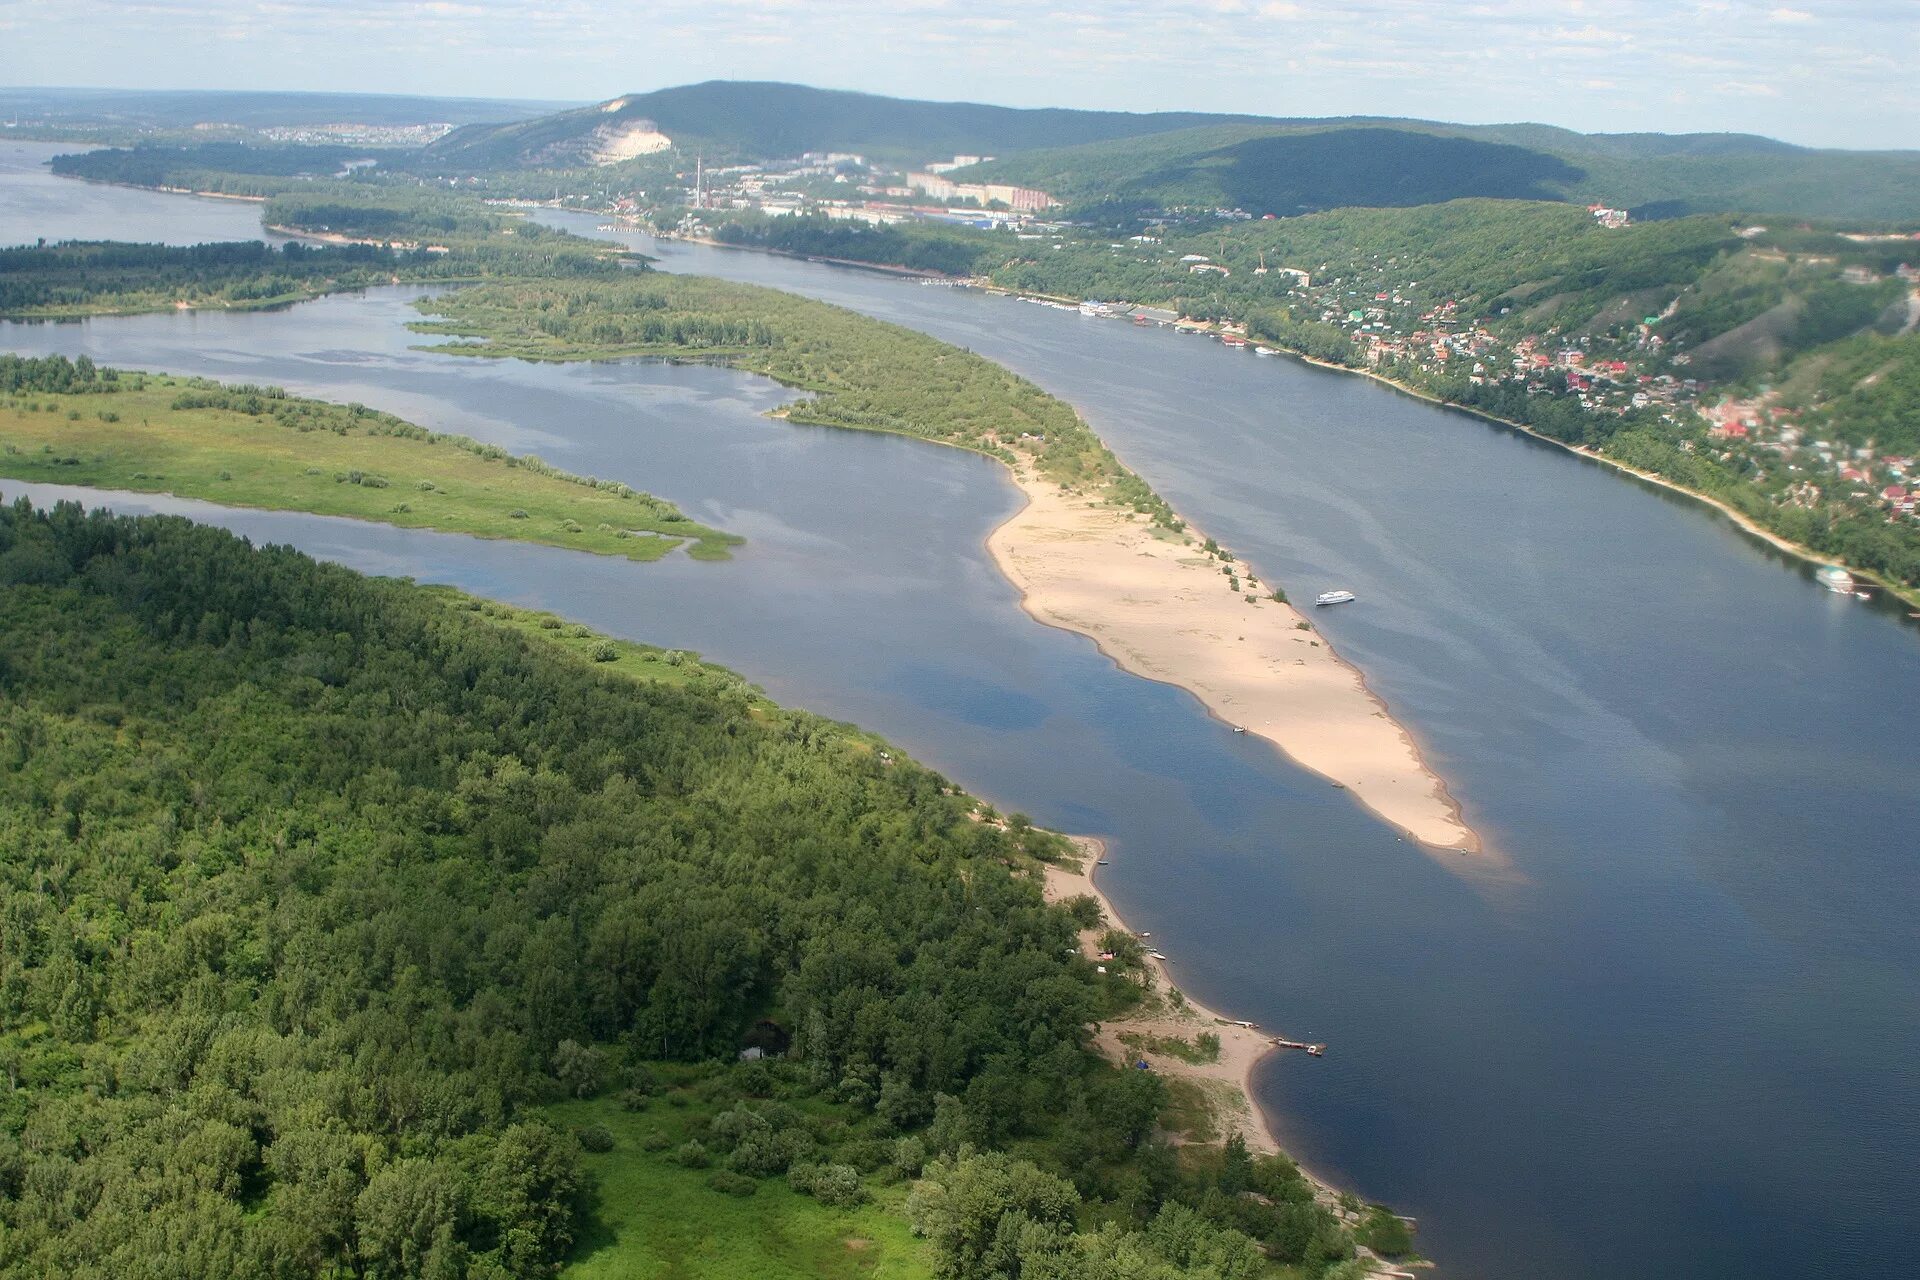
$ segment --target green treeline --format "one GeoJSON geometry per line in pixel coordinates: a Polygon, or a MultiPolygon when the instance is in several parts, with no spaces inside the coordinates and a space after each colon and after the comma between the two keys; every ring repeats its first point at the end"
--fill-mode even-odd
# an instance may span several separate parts
{"type": "Polygon", "coordinates": [[[292,191],[276,195],[265,204],[265,223],[372,239],[418,238],[482,239],[509,229],[530,239],[567,239],[566,233],[555,231],[492,211],[475,199],[414,188],[360,188],[338,185],[324,189],[292,191]]]}
{"type": "Polygon", "coordinates": [[[1030,456],[1043,474],[1065,485],[1095,489],[1165,525],[1175,523],[1168,507],[1117,460],[1069,406],[992,362],[914,331],[780,291],[711,279],[646,272],[596,282],[542,281],[494,282],[421,301],[420,309],[439,318],[416,326],[425,332],[482,340],[435,348],[452,354],[513,356],[534,359],[597,359],[647,355],[710,360],[768,376],[811,394],[783,410],[791,421],[902,434],[967,448],[1009,461],[1030,456]]]}
{"type": "Polygon", "coordinates": [[[722,1070],[730,1097],[820,1098],[857,1120],[857,1133],[790,1130],[791,1114],[749,1102],[714,1120],[684,1164],[719,1162],[741,1180],[784,1174],[822,1200],[857,1195],[862,1170],[939,1158],[921,1207],[943,1275],[976,1276],[981,1219],[997,1253],[1109,1248],[1117,1231],[1140,1257],[1221,1259],[1207,1274],[1246,1276],[1244,1235],[1315,1268],[1351,1253],[1350,1239],[1284,1162],[1174,1151],[1152,1136],[1166,1095],[1156,1076],[1107,1067],[1089,1048],[1088,1022],[1138,996],[1128,975],[1096,973],[1074,943],[1085,912],[1046,906],[1025,866],[1061,845],[1023,823],[988,824],[943,780],[849,728],[773,706],[733,675],[670,655],[673,681],[640,680],[550,643],[494,605],[354,573],[178,520],[13,506],[0,516],[0,1002],[0,1275],[546,1276],[591,1222],[580,1141],[542,1117],[546,1103],[615,1090],[645,1099],[659,1060],[732,1064],[741,1045],[791,1043],[787,1059],[722,1070]],[[1044,1188],[1046,1236],[1026,1238],[1030,1187],[1044,1188]],[[968,1177],[984,1184],[953,1219],[954,1185],[968,1177]],[[881,1159],[843,1144],[855,1136],[884,1138],[881,1159]]]}
{"type": "Polygon", "coordinates": [[[959,276],[971,275],[982,269],[991,254],[986,236],[925,226],[905,227],[859,223],[818,216],[796,217],[763,217],[735,214],[715,230],[715,238],[728,244],[959,276]]]}
{"type": "Polygon", "coordinates": [[[367,151],[344,146],[221,142],[188,146],[145,145],[54,156],[50,165],[53,173],[90,180],[159,188],[172,188],[253,197],[268,196],[301,182],[335,177],[351,162],[367,157],[367,151]]]}
{"type": "Polygon", "coordinates": [[[368,245],[314,247],[295,243],[277,247],[254,241],[177,246],[107,242],[71,242],[41,247],[0,248],[0,317],[29,318],[86,314],[100,310],[133,311],[163,309],[179,303],[243,308],[282,304],[330,290],[390,282],[395,276],[437,271],[440,265],[424,254],[403,254],[368,245]]]}
{"type": "Polygon", "coordinates": [[[533,228],[525,239],[497,237],[462,245],[452,252],[401,251],[374,245],[273,245],[251,241],[172,246],[110,242],[78,242],[0,249],[0,318],[28,319],[161,310],[179,305],[246,309],[287,304],[330,292],[404,281],[464,280],[499,274],[609,275],[620,269],[604,251],[574,238],[533,228]]]}

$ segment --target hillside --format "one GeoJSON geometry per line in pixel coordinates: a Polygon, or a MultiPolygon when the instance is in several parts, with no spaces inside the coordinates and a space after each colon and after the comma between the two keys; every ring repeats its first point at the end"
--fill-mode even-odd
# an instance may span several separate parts
{"type": "Polygon", "coordinates": [[[969,103],[936,103],[778,83],[715,81],[640,94],[515,124],[467,126],[430,145],[421,156],[422,165],[451,171],[584,164],[613,130],[649,123],[679,146],[702,145],[720,154],[748,160],[795,155],[808,150],[848,151],[904,161],[921,161],[954,154],[993,154],[1159,133],[1207,123],[1255,122],[1260,117],[1181,112],[1143,114],[1061,109],[1021,109],[969,103]]]}
{"type": "Polygon", "coordinates": [[[964,180],[1008,181],[1042,188],[1071,205],[1116,204],[1124,206],[1234,208],[1286,216],[1346,206],[1412,206],[1470,197],[1551,200],[1584,175],[1556,156],[1518,146],[1406,129],[1377,126],[1280,130],[1245,125],[1209,127],[1079,147],[1039,151],[963,171],[964,180]]]}
{"type": "Polygon", "coordinates": [[[702,150],[710,161],[756,161],[819,151],[850,152],[905,166],[958,154],[998,157],[961,175],[962,180],[1007,182],[1040,188],[1075,206],[1235,208],[1283,216],[1345,206],[1407,206],[1473,197],[1561,200],[1639,209],[1644,217],[1743,211],[1881,222],[1920,218],[1920,152],[1857,152],[1809,149],[1750,134],[1585,134],[1539,124],[1466,125],[1385,118],[1278,118],[1191,112],[1133,113],[928,102],[778,83],[715,81],[639,94],[518,122],[470,124],[423,148],[411,163],[423,172],[476,174],[602,166],[653,154],[702,150]]]}
{"type": "Polygon", "coordinates": [[[1462,126],[1409,121],[1285,122],[1200,128],[1018,154],[955,174],[957,180],[1008,182],[1041,188],[1073,206],[1225,207],[1281,216],[1345,206],[1406,206],[1476,196],[1565,200],[1635,209],[1644,217],[1739,211],[1878,222],[1920,219],[1920,152],[1856,152],[1808,149],[1749,135],[1586,135],[1540,125],[1462,126]]]}

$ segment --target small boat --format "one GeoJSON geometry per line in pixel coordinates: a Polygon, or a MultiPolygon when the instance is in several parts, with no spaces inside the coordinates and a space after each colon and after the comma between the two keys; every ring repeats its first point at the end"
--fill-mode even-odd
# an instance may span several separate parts
{"type": "Polygon", "coordinates": [[[1857,599],[1865,601],[1871,599],[1870,593],[1866,591],[1861,591],[1857,590],[1853,593],[1857,599]]]}
{"type": "Polygon", "coordinates": [[[1854,590],[1854,580],[1849,572],[1840,566],[1826,565],[1818,569],[1815,574],[1816,579],[1821,585],[1838,594],[1851,594],[1854,590]]]}
{"type": "Polygon", "coordinates": [[[1271,357],[1280,353],[1276,349],[1262,345],[1255,345],[1254,350],[1255,356],[1266,357],[1271,357]]]}
{"type": "Polygon", "coordinates": [[[1170,958],[1163,953],[1157,950],[1150,950],[1149,957],[1157,961],[1165,961],[1170,958]]]}
{"type": "Polygon", "coordinates": [[[1232,731],[1235,735],[1248,733],[1248,731],[1244,726],[1233,726],[1232,731]]]}
{"type": "Polygon", "coordinates": [[[1316,598],[1316,606],[1326,606],[1352,602],[1357,598],[1350,590],[1337,589],[1321,593],[1316,598]]]}

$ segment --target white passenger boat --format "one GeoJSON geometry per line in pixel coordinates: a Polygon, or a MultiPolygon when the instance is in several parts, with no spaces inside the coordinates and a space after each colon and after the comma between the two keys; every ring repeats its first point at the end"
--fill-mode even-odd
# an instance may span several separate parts
{"type": "Polygon", "coordinates": [[[1324,592],[1318,595],[1315,602],[1317,606],[1326,606],[1352,602],[1357,598],[1351,591],[1341,589],[1324,592]]]}
{"type": "Polygon", "coordinates": [[[1849,572],[1840,566],[1828,565],[1818,569],[1815,574],[1817,581],[1831,591],[1841,594],[1852,594],[1855,589],[1854,580],[1849,572]]]}

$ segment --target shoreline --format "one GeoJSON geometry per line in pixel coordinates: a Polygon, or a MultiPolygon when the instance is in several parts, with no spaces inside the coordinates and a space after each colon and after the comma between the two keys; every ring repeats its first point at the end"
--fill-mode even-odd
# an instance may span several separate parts
{"type": "Polygon", "coordinates": [[[1855,577],[1870,582],[1893,597],[1920,608],[1920,593],[1894,584],[1873,571],[1853,565],[1838,557],[1826,555],[1774,532],[1720,498],[1687,487],[1657,473],[1649,472],[1594,450],[1559,440],[1523,423],[1445,399],[1372,370],[1360,369],[1327,361],[1284,347],[1278,348],[1288,357],[1321,370],[1358,376],[1411,398],[1520,433],[1584,460],[1594,462],[1709,507],[1724,516],[1738,528],[1775,549],[1815,566],[1840,565],[1855,577]]]}
{"type": "MultiPolygon", "coordinates": [[[[1201,1083],[1228,1083],[1236,1093],[1228,1106],[1216,1112],[1222,1139],[1237,1131],[1254,1154],[1287,1154],[1252,1091],[1252,1079],[1257,1066],[1282,1050],[1272,1042],[1276,1035],[1262,1028],[1246,1026],[1182,992],[1186,1016],[1153,1014],[1100,1022],[1099,1047],[1105,1052],[1117,1051],[1149,1060],[1161,1075],[1201,1083]],[[1137,1028],[1170,1029],[1173,1022],[1188,1031],[1212,1031],[1221,1038],[1221,1054],[1214,1063],[1194,1063],[1148,1050],[1126,1049],[1117,1039],[1119,1032],[1137,1028]]],[[[1084,894],[1098,901],[1107,926],[1138,937],[1094,879],[1097,864],[1109,856],[1105,842],[1095,836],[1068,836],[1084,860],[1079,869],[1053,863],[1043,864],[1043,897],[1053,904],[1084,894]]],[[[1300,1170],[1324,1202],[1335,1203],[1340,1192],[1327,1180],[1300,1165],[1300,1170]]],[[[1165,961],[1148,957],[1145,962],[1164,990],[1180,990],[1165,961]]],[[[1090,958],[1097,956],[1097,930],[1083,931],[1082,942],[1090,958]]]]}
{"type": "Polygon", "coordinates": [[[1214,720],[1270,743],[1298,766],[1325,779],[1425,851],[1474,855],[1486,852],[1442,778],[1429,767],[1414,739],[1351,663],[1342,658],[1296,608],[1247,589],[1254,570],[1242,559],[1220,564],[1197,549],[1205,536],[1190,524],[1177,541],[1157,535],[1151,526],[1092,498],[1067,494],[1020,464],[1007,469],[1024,502],[986,538],[986,549],[1003,575],[1020,590],[1022,609],[1040,623],[1087,636],[1114,665],[1131,674],[1180,687],[1199,699],[1214,720]],[[1242,582],[1238,593],[1222,581],[1229,566],[1242,582]]]}
{"type": "MultiPolygon", "coordinates": [[[[1556,439],[1520,422],[1456,403],[1373,371],[1325,361],[1281,344],[1275,348],[1294,360],[1320,369],[1359,376],[1429,404],[1502,426],[1700,503],[1727,517],[1736,527],[1776,549],[1815,566],[1834,564],[1916,609],[1920,609],[1920,592],[1896,585],[1879,574],[1785,538],[1719,498],[1588,449],[1556,439]]],[[[953,285],[1011,297],[1072,304],[1076,300],[1057,295],[1021,291],[996,285],[988,277],[957,277],[938,272],[802,254],[759,246],[728,244],[707,238],[679,237],[694,243],[870,270],[891,275],[940,280],[953,285]]]]}

